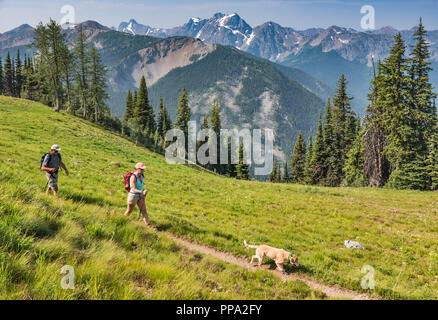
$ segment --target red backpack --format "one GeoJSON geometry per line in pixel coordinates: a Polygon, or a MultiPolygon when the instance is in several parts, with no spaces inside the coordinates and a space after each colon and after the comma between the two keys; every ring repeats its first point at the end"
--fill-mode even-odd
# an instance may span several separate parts
{"type": "Polygon", "coordinates": [[[131,189],[130,184],[130,178],[134,175],[137,180],[137,177],[133,174],[135,173],[129,172],[126,175],[125,173],[124,180],[124,187],[127,192],[130,192],[131,189]]]}

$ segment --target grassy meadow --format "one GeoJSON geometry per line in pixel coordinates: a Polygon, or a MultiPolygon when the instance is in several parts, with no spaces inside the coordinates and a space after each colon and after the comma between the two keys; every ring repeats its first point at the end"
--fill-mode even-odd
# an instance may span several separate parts
{"type": "Polygon", "coordinates": [[[129,219],[122,215],[126,202],[122,175],[140,161],[146,164],[147,209],[152,223],[158,228],[193,241],[249,258],[253,253],[242,246],[244,239],[253,244],[262,243],[294,251],[300,259],[301,268],[288,267],[289,272],[299,272],[323,281],[361,292],[362,266],[369,265],[374,268],[375,293],[383,298],[438,299],[438,193],[364,188],[333,188],[241,181],[213,175],[182,166],[166,164],[164,158],[83,120],[63,113],[56,113],[44,105],[20,99],[0,97],[0,298],[79,299],[184,299],[244,298],[253,299],[302,299],[323,297],[300,281],[283,282],[265,271],[250,272],[206,256],[189,253],[159,232],[147,230],[140,222],[137,209],[129,219]],[[70,176],[60,173],[60,200],[44,195],[46,180],[39,167],[41,157],[54,142],[61,146],[63,159],[70,171],[70,176]],[[76,290],[60,289],[60,269],[65,263],[75,267],[76,290]],[[343,242],[348,239],[360,242],[367,249],[363,251],[344,248],[343,242]],[[120,169],[111,163],[121,163],[120,169]]]}

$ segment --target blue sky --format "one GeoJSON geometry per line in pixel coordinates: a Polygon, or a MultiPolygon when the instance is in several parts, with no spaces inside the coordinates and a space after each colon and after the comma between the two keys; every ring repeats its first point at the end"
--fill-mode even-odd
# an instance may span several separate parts
{"type": "Polygon", "coordinates": [[[162,0],[156,1],[142,0],[109,0],[105,1],[81,0],[60,1],[48,0],[0,0],[0,32],[4,32],[24,23],[34,26],[40,21],[47,22],[50,16],[59,22],[63,15],[60,10],[63,5],[74,5],[76,22],[95,20],[107,26],[117,26],[120,22],[134,18],[140,23],[146,24],[156,27],[171,27],[183,24],[191,17],[211,17],[215,12],[232,13],[236,12],[252,26],[268,21],[274,21],[284,26],[292,27],[299,30],[314,27],[327,27],[333,25],[355,28],[360,31],[360,23],[362,16],[360,10],[363,5],[372,5],[375,9],[375,19],[376,28],[390,25],[398,29],[407,29],[417,24],[418,19],[421,15],[428,30],[438,29],[438,0],[421,0],[417,1],[409,0],[368,0],[364,1],[354,0],[224,0],[162,0]]]}

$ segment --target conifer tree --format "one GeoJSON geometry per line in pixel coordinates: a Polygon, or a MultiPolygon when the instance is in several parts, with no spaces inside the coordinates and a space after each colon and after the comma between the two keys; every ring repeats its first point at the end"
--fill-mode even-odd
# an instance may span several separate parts
{"type": "Polygon", "coordinates": [[[90,69],[89,67],[90,72],[89,93],[90,108],[94,114],[94,121],[99,122],[107,108],[105,101],[108,97],[108,95],[106,92],[106,85],[105,76],[107,71],[106,67],[102,64],[100,56],[95,47],[94,46],[89,50],[90,69]]]}
{"type": "Polygon", "coordinates": [[[236,166],[236,175],[237,179],[246,180],[250,180],[249,166],[248,165],[244,163],[244,148],[243,143],[240,143],[239,146],[239,162],[236,166]]]}
{"type": "Polygon", "coordinates": [[[204,116],[203,119],[201,126],[201,129],[208,129],[209,127],[208,120],[208,116],[204,116]]]}
{"type": "Polygon", "coordinates": [[[140,83],[135,111],[135,118],[139,126],[140,126],[141,130],[145,130],[149,132],[155,132],[150,130],[155,128],[149,128],[152,121],[150,118],[153,114],[151,116],[151,107],[149,102],[147,86],[146,85],[146,81],[144,76],[141,77],[140,83]]]}
{"type": "Polygon", "coordinates": [[[315,138],[313,149],[312,156],[308,170],[312,173],[310,179],[312,184],[317,184],[321,182],[324,178],[325,164],[325,158],[324,137],[322,121],[322,114],[320,113],[319,117],[318,126],[315,138]]]}
{"type": "Polygon", "coordinates": [[[390,161],[397,169],[403,160],[412,157],[412,146],[405,144],[412,142],[413,129],[410,125],[410,120],[407,116],[409,113],[409,106],[405,103],[409,80],[406,74],[408,69],[407,60],[405,56],[405,44],[399,32],[395,39],[394,45],[391,47],[389,57],[385,59],[382,68],[382,76],[381,93],[379,96],[383,105],[384,110],[383,117],[384,125],[387,130],[389,143],[385,151],[388,155],[390,161]]]}
{"type": "Polygon", "coordinates": [[[11,58],[12,75],[14,76],[12,78],[13,80],[12,84],[13,96],[16,97],[16,75],[15,62],[13,58],[11,58]]]}
{"type": "Polygon", "coordinates": [[[275,182],[279,183],[282,182],[281,167],[280,163],[278,161],[277,163],[277,167],[276,171],[275,182]]]}
{"type": "Polygon", "coordinates": [[[62,67],[63,71],[63,78],[65,85],[66,102],[67,112],[74,114],[75,110],[74,111],[74,106],[73,99],[74,101],[72,83],[75,75],[74,64],[74,56],[72,52],[68,50],[64,50],[63,63],[62,67]]]}
{"type": "Polygon", "coordinates": [[[427,166],[427,169],[429,177],[429,186],[430,190],[438,190],[438,125],[434,132],[431,136],[429,140],[428,149],[428,154],[426,162],[427,166]]]}
{"type": "Polygon", "coordinates": [[[82,25],[80,25],[78,32],[78,38],[75,43],[74,54],[77,58],[76,63],[76,80],[80,103],[82,110],[82,116],[84,119],[87,118],[89,113],[88,108],[87,94],[89,83],[89,70],[90,60],[86,47],[85,36],[83,32],[82,25]]]}
{"type": "Polygon", "coordinates": [[[34,62],[29,57],[24,70],[23,96],[24,98],[37,101],[41,99],[39,92],[40,84],[38,80],[39,79],[39,75],[35,73],[34,66],[34,62]]]}
{"type": "Polygon", "coordinates": [[[313,154],[313,140],[312,133],[310,133],[307,146],[306,149],[306,159],[304,173],[304,183],[307,184],[313,184],[313,169],[311,163],[312,158],[313,154]]]}
{"type": "Polygon", "coordinates": [[[37,56],[39,59],[39,69],[40,77],[45,80],[45,84],[47,88],[54,111],[59,111],[61,107],[62,91],[62,85],[61,81],[63,60],[65,56],[65,51],[68,50],[65,39],[65,35],[62,31],[61,28],[54,20],[50,19],[50,21],[45,27],[41,22],[37,27],[35,31],[33,44],[37,49],[37,56]]]}
{"type": "Polygon", "coordinates": [[[361,186],[365,186],[364,165],[364,148],[363,137],[364,131],[360,130],[360,118],[358,118],[356,125],[358,129],[357,132],[356,137],[351,148],[347,153],[345,163],[343,170],[345,178],[345,184],[347,185],[359,187],[361,186]]]}
{"type": "Polygon", "coordinates": [[[381,97],[383,85],[383,66],[381,62],[378,62],[377,72],[371,82],[371,93],[367,95],[370,102],[366,109],[366,115],[364,121],[364,131],[363,135],[364,147],[364,174],[369,186],[382,187],[384,186],[389,178],[392,169],[389,161],[385,153],[385,149],[388,143],[387,132],[386,128],[384,124],[383,117],[385,110],[381,97]]]}
{"type": "MultiPolygon", "coordinates": [[[[219,105],[218,101],[215,99],[213,102],[213,104],[209,118],[210,128],[215,132],[217,140],[217,164],[212,167],[220,174],[224,174],[226,170],[225,165],[221,165],[220,162],[220,154],[221,144],[229,143],[225,141],[221,141],[220,136],[221,125],[219,105]]],[[[227,154],[230,149],[226,147],[226,149],[227,154]]]]}
{"type": "MultiPolygon", "coordinates": [[[[331,130],[333,130],[333,140],[331,140],[333,148],[330,150],[330,146],[326,144],[329,149],[328,152],[328,159],[330,159],[329,155],[333,154],[332,160],[328,167],[327,175],[327,181],[330,186],[338,186],[343,178],[343,171],[342,171],[345,161],[346,154],[351,147],[356,135],[355,122],[355,113],[352,111],[350,102],[353,98],[347,94],[347,85],[348,83],[343,73],[337,83],[336,95],[332,98],[333,104],[331,123],[331,130]]],[[[325,126],[330,125],[326,122],[325,126]]]]}
{"type": "Polygon", "coordinates": [[[296,143],[295,144],[292,155],[290,159],[290,179],[292,183],[303,183],[304,181],[305,160],[306,154],[306,148],[301,130],[298,134],[296,143]]]}
{"type": "Polygon", "coordinates": [[[124,116],[124,122],[126,123],[131,119],[133,118],[134,114],[134,103],[132,94],[130,89],[128,89],[128,93],[127,94],[125,111],[124,116]]]}
{"type": "Polygon", "coordinates": [[[187,138],[188,132],[188,122],[190,121],[191,115],[191,111],[188,102],[188,94],[186,89],[184,85],[182,92],[179,98],[179,101],[178,108],[176,111],[177,116],[176,119],[176,126],[182,130],[187,138]]]}
{"type": "Polygon", "coordinates": [[[20,51],[18,48],[17,52],[17,56],[15,62],[15,95],[16,97],[20,97],[23,83],[22,66],[22,64],[20,55],[20,51]]]}
{"type": "Polygon", "coordinates": [[[180,95],[179,100],[178,107],[176,111],[176,121],[175,126],[181,130],[184,134],[185,138],[185,145],[186,155],[188,152],[188,131],[189,123],[191,116],[191,111],[189,105],[188,98],[188,94],[186,89],[184,85],[182,91],[180,95]]]}
{"type": "Polygon", "coordinates": [[[4,86],[3,69],[3,66],[1,56],[0,58],[0,95],[2,95],[3,94],[4,86]]]}
{"type": "Polygon", "coordinates": [[[337,162],[340,161],[341,143],[339,137],[339,132],[335,126],[333,118],[333,110],[330,103],[330,99],[328,99],[326,105],[325,117],[324,121],[323,132],[323,143],[322,164],[321,163],[322,169],[319,181],[319,183],[329,186],[335,186],[339,185],[339,174],[337,170],[337,162]]]}
{"type": "Polygon", "coordinates": [[[418,128],[415,120],[418,116],[418,110],[410,102],[409,94],[413,80],[406,75],[409,68],[407,64],[408,60],[405,56],[405,45],[400,33],[396,37],[395,42],[390,51],[390,54],[383,65],[383,89],[381,97],[385,110],[383,117],[384,124],[387,129],[388,144],[385,150],[389,160],[394,168],[389,180],[389,186],[397,188],[423,188],[421,183],[417,183],[427,174],[426,167],[426,159],[424,142],[418,140],[417,137],[418,128]]]}
{"type": "Polygon", "coordinates": [[[270,174],[268,178],[268,181],[271,182],[277,182],[278,173],[277,172],[278,167],[277,166],[277,161],[278,160],[274,159],[273,164],[273,166],[270,174]]]}
{"type": "Polygon", "coordinates": [[[134,90],[133,101],[134,112],[133,113],[134,119],[136,114],[136,112],[135,114],[136,110],[138,101],[138,94],[137,90],[134,90]]]}
{"type": "Polygon", "coordinates": [[[409,60],[410,62],[409,79],[410,81],[408,93],[408,102],[411,107],[411,112],[416,115],[412,120],[417,142],[418,152],[427,153],[427,149],[428,139],[432,133],[437,124],[437,118],[435,104],[436,93],[434,93],[429,74],[432,70],[430,59],[430,45],[426,39],[427,33],[422,23],[421,17],[420,21],[414,36],[416,43],[412,48],[412,52],[409,60]]]}
{"type": "Polygon", "coordinates": [[[291,181],[290,174],[288,168],[287,162],[284,163],[283,173],[284,171],[283,176],[284,176],[283,181],[286,183],[290,183],[291,181]]]}
{"type": "Polygon", "coordinates": [[[12,64],[10,56],[9,51],[8,51],[6,59],[4,66],[4,90],[3,94],[7,96],[13,96],[14,94],[14,74],[12,66],[12,64]]]}
{"type": "Polygon", "coordinates": [[[164,141],[167,131],[171,129],[172,125],[172,123],[169,114],[168,114],[166,105],[162,96],[161,94],[160,97],[159,113],[158,118],[158,131],[159,137],[161,137],[164,141]]]}

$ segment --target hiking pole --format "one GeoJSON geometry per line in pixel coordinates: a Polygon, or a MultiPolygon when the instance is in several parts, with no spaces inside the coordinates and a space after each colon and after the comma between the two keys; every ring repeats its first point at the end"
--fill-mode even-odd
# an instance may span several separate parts
{"type": "Polygon", "coordinates": [[[146,195],[142,195],[141,197],[143,201],[142,202],[142,207],[140,209],[140,215],[142,215],[142,212],[145,207],[145,201],[146,195]]]}

